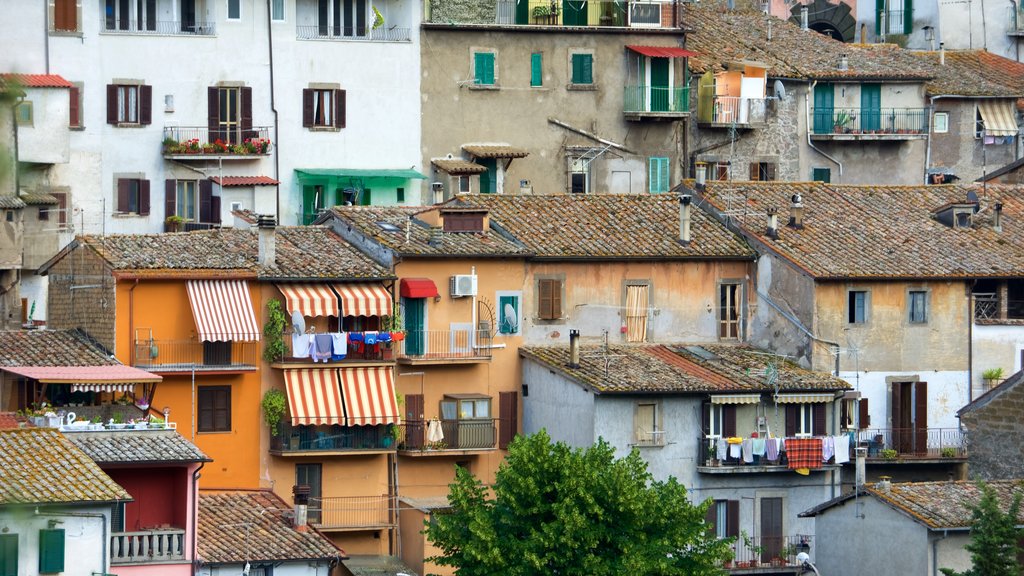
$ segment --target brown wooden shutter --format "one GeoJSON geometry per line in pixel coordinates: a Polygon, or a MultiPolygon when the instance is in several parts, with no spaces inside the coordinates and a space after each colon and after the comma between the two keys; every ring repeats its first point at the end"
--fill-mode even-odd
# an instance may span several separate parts
{"type": "Polygon", "coordinates": [[[150,180],[140,180],[139,185],[139,200],[138,213],[141,215],[148,215],[150,212],[150,180]]]}
{"type": "Polygon", "coordinates": [[[914,384],[915,399],[914,412],[915,419],[913,424],[915,437],[915,453],[923,454],[927,452],[927,430],[928,426],[927,403],[928,398],[927,391],[927,382],[918,382],[914,384]]]}
{"type": "Polygon", "coordinates": [[[131,183],[129,179],[118,179],[117,184],[117,212],[128,212],[130,204],[130,193],[131,183]]]}
{"type": "Polygon", "coordinates": [[[861,430],[870,427],[869,403],[867,398],[861,398],[858,403],[859,407],[859,419],[858,426],[861,430]]]}
{"type": "Polygon", "coordinates": [[[814,403],[812,409],[812,433],[816,436],[822,436],[826,435],[826,409],[829,404],[823,403],[814,403]]]}
{"type": "Polygon", "coordinates": [[[735,405],[724,405],[722,410],[723,418],[723,426],[722,428],[724,436],[733,437],[737,436],[737,410],[735,405]]]}
{"type": "Polygon", "coordinates": [[[552,280],[551,305],[552,315],[552,319],[559,319],[562,315],[562,280],[552,280]]]}
{"type": "Polygon", "coordinates": [[[768,163],[766,173],[767,171],[767,180],[772,181],[776,180],[776,163],[768,163]]]}
{"type": "Polygon", "coordinates": [[[208,180],[199,180],[199,222],[204,223],[209,223],[213,222],[212,217],[212,182],[208,180]]]}
{"type": "Polygon", "coordinates": [[[701,407],[702,421],[702,431],[704,436],[710,435],[710,412],[713,406],[708,401],[703,402],[701,407]]]}
{"type": "MultiPolygon", "coordinates": [[[[252,87],[242,87],[240,90],[240,125],[242,131],[251,131],[253,127],[252,112],[252,87]]],[[[255,135],[246,135],[245,138],[250,138],[255,135]]]]}
{"type": "Polygon", "coordinates": [[[311,127],[314,125],[313,110],[313,99],[314,91],[311,89],[302,89],[302,127],[311,127]]]}
{"type": "Polygon", "coordinates": [[[231,396],[229,387],[218,387],[214,392],[214,410],[213,419],[214,429],[220,431],[226,431],[231,429],[231,396]]]}
{"type": "Polygon", "coordinates": [[[107,101],[106,105],[107,111],[107,123],[115,125],[118,124],[118,111],[117,93],[118,85],[107,85],[106,94],[107,92],[107,101]]]}
{"type": "Polygon", "coordinates": [[[80,87],[74,86],[69,89],[69,127],[81,127],[80,108],[80,87]]]}
{"type": "Polygon", "coordinates": [[[518,432],[518,392],[499,392],[499,448],[505,450],[518,432]]]}
{"type": "Polygon", "coordinates": [[[208,87],[208,128],[209,132],[208,139],[208,143],[212,143],[217,139],[222,137],[218,135],[219,125],[219,89],[216,87],[208,87]]]}
{"type": "Polygon", "coordinates": [[[140,110],[139,116],[140,124],[145,125],[151,124],[152,110],[152,86],[146,85],[141,85],[139,88],[140,110]]]}
{"type": "Polygon", "coordinates": [[[799,418],[799,409],[797,404],[786,404],[785,413],[785,437],[795,437],[797,430],[797,422],[799,418]]]}
{"type": "Polygon", "coordinates": [[[214,224],[221,224],[221,197],[219,196],[212,195],[210,199],[210,204],[211,218],[210,222],[214,224]]]}
{"type": "Polygon", "coordinates": [[[849,408],[849,401],[845,400],[840,400],[840,427],[841,429],[850,427],[849,426],[850,413],[849,408]]]}
{"type": "Polygon", "coordinates": [[[739,527],[739,500],[727,500],[726,537],[738,537],[740,532],[739,527]]]}
{"type": "Polygon", "coordinates": [[[198,390],[197,395],[197,405],[198,418],[197,427],[199,431],[209,431],[214,430],[214,403],[213,392],[210,388],[203,387],[198,390]]]}
{"type": "Polygon", "coordinates": [[[749,164],[749,179],[752,181],[759,181],[759,163],[754,162],[749,164]]]}
{"type": "Polygon", "coordinates": [[[407,394],[405,397],[405,412],[406,434],[405,443],[407,448],[414,449],[418,449],[424,446],[425,433],[424,410],[424,397],[420,394],[407,394]]]}
{"type": "Polygon", "coordinates": [[[712,500],[710,505],[706,513],[705,517],[705,521],[709,527],[709,531],[714,535],[716,531],[718,519],[717,518],[717,501],[712,500]]]}
{"type": "Polygon", "coordinates": [[[336,128],[346,128],[347,105],[346,90],[334,90],[335,102],[335,113],[334,124],[336,128]]]}
{"type": "Polygon", "coordinates": [[[542,279],[538,281],[538,317],[541,319],[553,319],[552,304],[552,288],[553,281],[548,279],[542,279]]]}
{"type": "Polygon", "coordinates": [[[892,416],[891,427],[894,430],[909,426],[909,423],[904,423],[901,416],[902,412],[901,401],[901,383],[897,382],[893,382],[891,385],[891,395],[890,404],[892,416]]]}
{"type": "Polygon", "coordinates": [[[176,179],[165,179],[165,218],[169,217],[176,214],[176,179]]]}

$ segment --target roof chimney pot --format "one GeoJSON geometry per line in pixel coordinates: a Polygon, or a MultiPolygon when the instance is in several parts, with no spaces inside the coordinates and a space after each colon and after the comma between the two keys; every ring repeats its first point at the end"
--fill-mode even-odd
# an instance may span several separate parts
{"type": "Polygon", "coordinates": [[[939,59],[940,65],[945,65],[945,53],[944,42],[940,42],[939,45],[939,59]]]}
{"type": "Polygon", "coordinates": [[[805,31],[809,30],[808,15],[808,6],[803,6],[800,11],[801,29],[805,31]]]}
{"type": "Polygon", "coordinates": [[[580,351],[579,340],[580,334],[578,330],[572,329],[569,334],[570,346],[570,361],[567,367],[574,368],[579,368],[580,356],[580,351]]]}
{"type": "Polygon", "coordinates": [[[788,224],[789,227],[796,229],[803,229],[803,224],[804,208],[802,202],[802,198],[800,194],[795,194],[791,197],[790,218],[788,224]]]}
{"type": "Polygon", "coordinates": [[[769,238],[778,239],[778,209],[774,208],[767,208],[767,227],[766,234],[769,238]]]}
{"type": "Polygon", "coordinates": [[[996,202],[994,206],[993,225],[993,229],[998,232],[1002,232],[1001,222],[1003,206],[1002,202],[996,202]]]}
{"type": "Polygon", "coordinates": [[[846,71],[849,69],[848,60],[848,55],[844,53],[840,55],[838,66],[838,71],[846,71]]]}
{"type": "Polygon", "coordinates": [[[880,476],[878,481],[875,486],[879,491],[885,494],[890,494],[892,485],[890,476],[880,476]]]}
{"type": "Polygon", "coordinates": [[[691,222],[692,198],[689,194],[684,194],[679,197],[680,208],[679,209],[679,240],[682,244],[687,245],[691,242],[691,222]]]}
{"type": "Polygon", "coordinates": [[[258,248],[258,262],[260,266],[274,266],[276,263],[276,218],[272,215],[258,215],[257,220],[258,248]]]}

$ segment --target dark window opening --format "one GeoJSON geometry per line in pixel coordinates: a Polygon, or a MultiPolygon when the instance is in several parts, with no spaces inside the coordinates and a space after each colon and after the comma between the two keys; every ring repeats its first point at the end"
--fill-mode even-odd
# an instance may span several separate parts
{"type": "Polygon", "coordinates": [[[848,323],[855,324],[862,324],[866,322],[867,291],[850,291],[848,294],[848,323]]]}
{"type": "Polygon", "coordinates": [[[197,428],[199,432],[224,432],[231,431],[231,386],[203,386],[198,388],[197,397],[197,407],[198,417],[197,428]]]}

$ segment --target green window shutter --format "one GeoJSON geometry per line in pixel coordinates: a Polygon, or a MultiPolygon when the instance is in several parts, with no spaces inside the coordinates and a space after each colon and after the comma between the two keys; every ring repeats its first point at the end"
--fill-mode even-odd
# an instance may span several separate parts
{"type": "Polygon", "coordinates": [[[882,15],[884,11],[885,5],[886,0],[876,0],[875,17],[875,33],[876,37],[881,36],[882,28],[882,15]]]}
{"type": "Polygon", "coordinates": [[[593,58],[591,54],[572,54],[572,84],[593,84],[592,60],[593,58]]]}
{"type": "Polygon", "coordinates": [[[649,177],[648,181],[650,193],[663,193],[668,191],[669,187],[669,158],[665,157],[651,157],[649,160],[649,177]]]}
{"type": "Polygon", "coordinates": [[[19,553],[18,546],[18,534],[0,534],[0,576],[18,576],[18,557],[19,553]]]}
{"type": "Polygon", "coordinates": [[[474,53],[475,84],[480,85],[492,85],[495,83],[494,76],[494,54],[486,52],[474,53]]]}
{"type": "Polygon", "coordinates": [[[515,334],[519,333],[519,308],[520,302],[517,296],[510,295],[499,297],[497,314],[500,334],[515,334]]]}
{"type": "Polygon", "coordinates": [[[538,87],[543,85],[542,74],[543,76],[542,61],[542,53],[533,53],[531,56],[531,86],[538,87]]]}
{"type": "Polygon", "coordinates": [[[65,563],[65,530],[61,529],[44,529],[39,531],[39,571],[42,574],[57,573],[64,571],[65,563]]]}
{"type": "Polygon", "coordinates": [[[903,34],[911,34],[913,30],[912,0],[904,0],[903,17],[903,34]]]}

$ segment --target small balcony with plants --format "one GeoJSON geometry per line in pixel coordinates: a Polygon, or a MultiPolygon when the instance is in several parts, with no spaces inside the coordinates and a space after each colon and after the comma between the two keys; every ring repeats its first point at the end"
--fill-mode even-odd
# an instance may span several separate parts
{"type": "Polygon", "coordinates": [[[790,459],[785,447],[791,440],[818,440],[818,457],[814,466],[809,467],[810,472],[839,469],[834,458],[826,462],[821,460],[822,452],[821,444],[827,437],[811,436],[804,436],[780,438],[730,437],[705,436],[698,439],[698,450],[697,471],[703,474],[751,474],[791,472],[790,459]],[[767,444],[772,442],[776,443],[774,449],[767,444]]]}
{"type": "Polygon", "coordinates": [[[393,424],[370,426],[317,425],[293,425],[287,422],[281,422],[276,429],[271,428],[270,449],[272,454],[283,456],[294,456],[312,453],[341,455],[348,454],[359,454],[395,451],[401,432],[399,426],[393,424]]]}
{"type": "Polygon", "coordinates": [[[441,456],[455,454],[464,454],[497,449],[497,419],[489,418],[475,418],[471,419],[459,419],[409,420],[398,426],[398,451],[407,456],[441,456]]]}
{"type": "Polygon", "coordinates": [[[624,87],[623,111],[626,118],[632,120],[655,119],[672,119],[686,117],[690,112],[689,102],[690,96],[689,86],[662,86],[628,85],[624,87]]]}
{"type": "Polygon", "coordinates": [[[967,448],[963,431],[956,428],[876,428],[857,431],[856,442],[851,444],[851,462],[855,455],[853,451],[857,446],[865,448],[867,463],[882,464],[918,463],[926,461],[941,462],[967,461],[967,448]]]}
{"type": "Polygon", "coordinates": [[[216,35],[216,26],[214,22],[201,20],[202,16],[208,14],[208,4],[212,0],[151,0],[135,2],[107,0],[101,21],[101,34],[168,36],[203,37],[211,37],[216,35]]]}
{"type": "Polygon", "coordinates": [[[409,5],[395,0],[383,0],[372,2],[368,0],[356,0],[350,5],[319,2],[315,0],[296,0],[296,36],[298,40],[397,43],[408,43],[411,39],[412,17],[409,5]]]}
{"type": "Polygon", "coordinates": [[[812,110],[813,126],[812,139],[817,140],[848,141],[864,141],[879,140],[890,141],[922,139],[928,135],[928,114],[926,108],[882,108],[874,109],[852,108],[825,108],[817,107],[812,110]]]}
{"type": "Polygon", "coordinates": [[[796,558],[799,553],[809,553],[813,540],[812,535],[767,536],[753,537],[743,531],[733,544],[733,557],[722,566],[733,574],[775,574],[786,573],[799,574],[803,573],[803,564],[796,558]]]}
{"type": "Polygon", "coordinates": [[[178,160],[210,159],[231,160],[252,160],[261,158],[270,154],[272,147],[270,138],[271,128],[266,126],[229,129],[211,129],[206,127],[166,126],[163,131],[162,152],[164,158],[178,160]]]}
{"type": "Polygon", "coordinates": [[[492,6],[474,5],[470,8],[465,5],[431,0],[428,22],[439,24],[491,24],[517,26],[610,27],[659,28],[665,26],[665,19],[671,15],[671,3],[657,1],[631,2],[624,0],[526,0],[519,2],[512,0],[497,0],[492,6]]]}

